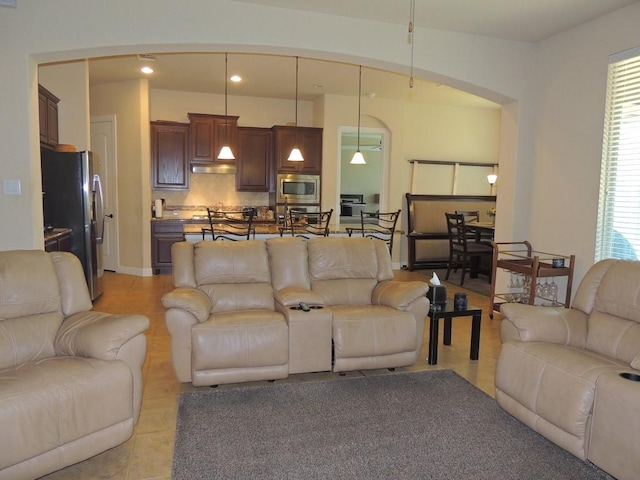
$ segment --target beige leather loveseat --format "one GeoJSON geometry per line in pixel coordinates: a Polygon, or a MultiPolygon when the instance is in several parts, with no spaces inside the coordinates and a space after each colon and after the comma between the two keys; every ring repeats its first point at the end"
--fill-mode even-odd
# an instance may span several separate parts
{"type": "Polygon", "coordinates": [[[172,361],[178,380],[200,386],[256,380],[273,380],[293,373],[401,367],[414,364],[423,342],[424,322],[428,310],[427,285],[423,282],[395,282],[388,250],[384,242],[363,238],[343,238],[321,237],[309,239],[282,237],[265,241],[177,243],[172,247],[174,290],[163,297],[167,325],[171,338],[172,361]]]}
{"type": "Polygon", "coordinates": [[[605,260],[593,266],[582,281],[570,309],[511,304],[503,305],[501,311],[505,317],[501,326],[503,344],[496,368],[496,398],[500,406],[536,431],[581,459],[587,460],[619,479],[638,479],[640,473],[640,262],[605,260]]]}
{"type": "Polygon", "coordinates": [[[34,251],[0,252],[0,479],[33,479],[88,458],[124,442],[131,436],[140,410],[142,386],[141,369],[146,352],[146,339],[143,333],[149,326],[148,318],[137,315],[112,315],[91,311],[92,305],[80,261],[70,253],[34,251]]]}

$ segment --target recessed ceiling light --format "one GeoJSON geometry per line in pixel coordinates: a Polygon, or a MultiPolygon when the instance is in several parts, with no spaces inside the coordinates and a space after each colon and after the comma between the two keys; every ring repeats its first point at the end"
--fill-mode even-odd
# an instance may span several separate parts
{"type": "Polygon", "coordinates": [[[230,78],[231,81],[237,83],[242,81],[242,77],[241,77],[238,75],[232,75],[230,78]]]}
{"type": "Polygon", "coordinates": [[[320,84],[313,84],[312,87],[316,89],[319,89],[324,88],[324,85],[320,84]]]}
{"type": "Polygon", "coordinates": [[[154,73],[154,71],[151,67],[147,66],[142,66],[144,67],[141,67],[140,71],[146,74],[150,74],[154,73]]]}

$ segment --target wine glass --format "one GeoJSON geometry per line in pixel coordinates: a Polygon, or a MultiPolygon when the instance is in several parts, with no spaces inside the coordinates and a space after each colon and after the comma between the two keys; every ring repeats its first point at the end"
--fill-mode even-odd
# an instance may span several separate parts
{"type": "Polygon", "coordinates": [[[553,303],[557,303],[558,291],[558,286],[555,282],[553,278],[552,277],[552,281],[549,287],[549,295],[553,303]]]}

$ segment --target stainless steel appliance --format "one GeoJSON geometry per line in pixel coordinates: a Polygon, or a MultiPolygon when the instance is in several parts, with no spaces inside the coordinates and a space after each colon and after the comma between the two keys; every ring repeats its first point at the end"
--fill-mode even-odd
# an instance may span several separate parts
{"type": "Polygon", "coordinates": [[[57,152],[43,148],[41,154],[44,223],[56,228],[61,227],[71,228],[71,252],[79,258],[82,264],[92,300],[94,300],[103,293],[103,273],[102,248],[104,228],[103,196],[98,168],[98,160],[95,154],[87,151],[79,152],[57,152]]]}
{"type": "Polygon", "coordinates": [[[277,203],[282,204],[286,203],[291,204],[320,204],[320,175],[286,174],[277,174],[277,203]]]}

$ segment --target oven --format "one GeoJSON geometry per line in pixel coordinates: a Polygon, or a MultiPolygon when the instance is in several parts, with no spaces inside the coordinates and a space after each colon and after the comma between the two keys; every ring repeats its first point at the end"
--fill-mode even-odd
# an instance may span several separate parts
{"type": "Polygon", "coordinates": [[[288,174],[278,174],[277,179],[277,203],[282,204],[286,203],[291,204],[320,204],[320,175],[288,174]]]}

